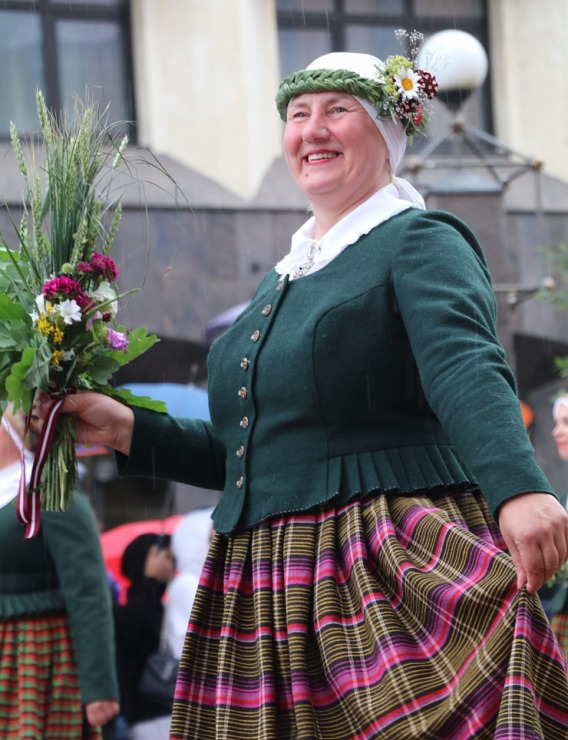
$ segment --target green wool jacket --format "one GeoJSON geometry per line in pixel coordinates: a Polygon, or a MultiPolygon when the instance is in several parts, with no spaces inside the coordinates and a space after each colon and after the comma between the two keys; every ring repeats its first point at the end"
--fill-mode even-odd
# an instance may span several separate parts
{"type": "Polygon", "coordinates": [[[374,228],[322,269],[298,280],[280,279],[274,270],[265,277],[249,306],[210,350],[208,384],[211,422],[177,419],[137,410],[130,458],[119,457],[119,467],[124,474],[153,475],[224,491],[213,517],[215,528],[222,533],[240,532],[274,515],[303,511],[325,504],[334,505],[381,491],[405,494],[465,486],[480,486],[494,514],[505,499],[526,491],[553,492],[537,463],[523,422],[512,375],[496,337],[496,307],[486,263],[474,234],[459,220],[447,213],[409,209],[374,228]]]}
{"type": "Polygon", "coordinates": [[[0,508],[0,619],[4,621],[38,617],[51,613],[66,613],[69,618],[76,653],[82,702],[86,704],[95,701],[119,699],[115,660],[114,626],[110,590],[102,554],[98,529],[90,503],[84,495],[76,493],[66,512],[41,512],[41,528],[37,536],[24,540],[24,526],[18,521],[14,502],[0,508]]]}

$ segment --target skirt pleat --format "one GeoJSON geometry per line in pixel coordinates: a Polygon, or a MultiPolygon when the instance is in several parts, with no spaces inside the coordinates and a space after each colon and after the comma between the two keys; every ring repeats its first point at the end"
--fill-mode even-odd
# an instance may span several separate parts
{"type": "Polygon", "coordinates": [[[4,740],[98,740],[102,737],[100,729],[88,728],[85,723],[73,642],[68,617],[63,615],[48,615],[40,617],[11,619],[0,622],[0,653],[2,657],[0,668],[0,737],[4,740]]]}
{"type": "Polygon", "coordinates": [[[233,538],[215,534],[192,611],[176,689],[171,736],[177,739],[348,740],[430,738],[440,740],[482,739],[521,740],[568,738],[568,684],[566,663],[537,597],[516,589],[516,574],[497,527],[480,495],[464,491],[435,497],[379,495],[336,508],[276,518],[233,538]]]}

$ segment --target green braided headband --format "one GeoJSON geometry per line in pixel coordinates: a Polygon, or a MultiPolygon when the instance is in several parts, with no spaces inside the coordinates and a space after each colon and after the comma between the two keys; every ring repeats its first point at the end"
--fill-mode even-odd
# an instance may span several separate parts
{"type": "Polygon", "coordinates": [[[292,98],[305,93],[319,93],[327,91],[344,91],[352,95],[365,98],[372,104],[380,118],[389,118],[402,123],[407,135],[412,136],[424,131],[426,124],[427,101],[436,95],[437,83],[430,73],[419,70],[412,70],[407,59],[399,56],[388,58],[382,67],[377,67],[377,79],[365,77],[346,69],[333,70],[327,69],[302,70],[288,75],[281,83],[275,99],[280,118],[285,122],[288,103],[292,98]]]}
{"type": "Polygon", "coordinates": [[[386,95],[383,87],[376,81],[361,76],[357,73],[342,69],[336,70],[320,69],[302,70],[288,75],[281,83],[275,99],[278,111],[282,120],[286,121],[286,110],[290,99],[304,93],[319,93],[327,91],[345,91],[352,95],[366,98],[375,106],[381,102],[386,102],[386,95]]]}

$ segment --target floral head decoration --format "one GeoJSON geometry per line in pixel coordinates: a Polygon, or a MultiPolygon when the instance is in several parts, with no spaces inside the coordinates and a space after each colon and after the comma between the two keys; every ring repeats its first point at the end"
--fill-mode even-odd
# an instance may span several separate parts
{"type": "Polygon", "coordinates": [[[369,101],[376,111],[379,118],[392,120],[401,123],[407,136],[411,138],[424,132],[430,111],[430,102],[436,94],[438,85],[434,76],[429,72],[415,68],[415,59],[423,36],[415,32],[408,34],[404,31],[397,31],[397,38],[409,36],[411,51],[411,59],[401,55],[388,56],[385,62],[366,54],[343,52],[326,55],[309,65],[306,69],[290,74],[281,82],[276,98],[276,105],[281,118],[285,121],[288,103],[292,98],[305,93],[316,93],[335,90],[340,90],[369,101]]]}

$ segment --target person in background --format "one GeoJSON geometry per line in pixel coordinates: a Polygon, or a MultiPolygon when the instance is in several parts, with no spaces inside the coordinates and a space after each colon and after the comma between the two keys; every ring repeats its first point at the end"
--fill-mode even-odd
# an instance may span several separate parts
{"type": "Polygon", "coordinates": [[[0,430],[0,735],[3,739],[40,738],[44,740],[85,739],[100,740],[102,727],[119,711],[111,601],[96,521],[89,501],[82,493],[76,493],[68,509],[63,512],[42,512],[39,535],[24,540],[24,526],[19,522],[14,504],[22,474],[21,455],[24,459],[26,472],[30,473],[41,424],[34,408],[27,433],[24,413],[7,408],[3,413],[0,430]]]}
{"type": "Polygon", "coordinates": [[[194,510],[185,515],[176,528],[172,536],[172,550],[176,565],[176,574],[167,588],[164,617],[166,632],[172,652],[177,658],[181,658],[183,645],[190,613],[213,532],[211,518],[213,507],[194,510]]]}
{"type": "Polygon", "coordinates": [[[291,249],[264,278],[249,305],[229,329],[214,342],[208,355],[208,391],[211,421],[177,418],[130,407],[98,394],[78,393],[65,399],[64,412],[76,414],[75,429],[80,442],[114,447],[121,474],[156,476],[224,491],[213,515],[214,533],[192,609],[177,681],[170,738],[200,740],[259,737],[304,740],[561,738],[568,727],[568,668],[536,592],[568,558],[568,516],[537,463],[523,420],[512,374],[496,336],[496,305],[486,262],[475,234],[452,214],[427,210],[420,194],[396,174],[409,136],[425,124],[436,81],[403,56],[383,61],[365,53],[331,53],[282,80],[276,106],[284,122],[284,150],[289,172],[308,202],[311,216],[291,238],[291,249]]]}
{"type": "Polygon", "coordinates": [[[170,536],[150,533],[137,536],[126,548],[122,556],[121,571],[130,582],[125,604],[114,604],[117,647],[117,659],[121,698],[122,713],[129,727],[128,735],[131,740],[160,740],[168,738],[172,706],[166,707],[161,703],[153,702],[150,697],[139,695],[137,688],[147,658],[159,648],[164,610],[162,601],[167,587],[174,575],[174,562],[171,549],[170,536]]]}
{"type": "Polygon", "coordinates": [[[568,462],[568,393],[563,393],[555,399],[553,406],[553,416],[554,426],[552,431],[552,435],[556,445],[558,454],[561,459],[568,462]]]}
{"type": "MultiPolygon", "coordinates": [[[[568,660],[568,577],[563,577],[549,590],[547,608],[550,613],[551,624],[564,653],[568,660]]],[[[558,454],[561,459],[568,462],[568,393],[561,393],[556,399],[553,405],[553,416],[554,424],[552,435],[556,445],[558,454]]],[[[565,492],[563,500],[568,505],[568,496],[565,492]]]]}

